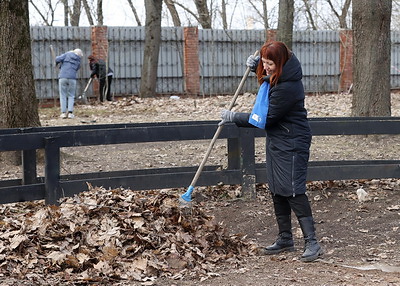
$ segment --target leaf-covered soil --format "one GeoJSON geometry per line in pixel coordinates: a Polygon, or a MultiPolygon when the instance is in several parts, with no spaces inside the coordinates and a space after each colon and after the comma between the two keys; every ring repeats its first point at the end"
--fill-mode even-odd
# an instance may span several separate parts
{"type": "MultiPolygon", "coordinates": [[[[178,199],[190,182],[183,182],[180,189],[153,190],[142,192],[122,189],[106,190],[98,186],[90,186],[91,190],[73,198],[64,198],[59,207],[44,205],[42,201],[0,205],[0,285],[272,285],[400,285],[400,179],[308,182],[308,193],[314,213],[318,237],[325,253],[321,259],[312,263],[302,263],[298,259],[302,252],[303,242],[298,224],[293,217],[293,231],[295,235],[296,251],[273,256],[258,256],[258,248],[272,243],[276,237],[277,229],[267,185],[257,185],[257,199],[249,201],[242,198],[240,186],[213,186],[195,188],[193,208],[181,208],[178,199]],[[362,197],[357,195],[358,189],[363,189],[368,196],[362,197]]],[[[40,113],[42,126],[144,122],[218,120],[220,110],[229,104],[231,96],[198,98],[173,98],[141,99],[133,97],[102,104],[76,105],[75,119],[59,119],[59,108],[41,108],[40,113]]],[[[119,145],[67,148],[62,151],[62,173],[100,172],[113,170],[198,165],[204,155],[209,141],[119,145]]],[[[356,136],[314,137],[310,160],[395,159],[400,159],[400,137],[386,136],[356,136]]],[[[351,95],[346,94],[308,95],[307,104],[310,117],[350,116],[351,95]]],[[[226,143],[218,141],[209,159],[210,164],[226,164],[226,143]]],[[[0,179],[17,178],[21,176],[21,168],[1,163],[0,179]]],[[[249,111],[255,95],[243,94],[238,100],[235,110],[249,111]]],[[[392,94],[392,116],[400,116],[399,94],[392,94]]],[[[262,162],[265,156],[262,137],[257,143],[257,160],[262,162]]],[[[39,158],[38,174],[42,176],[43,164],[39,158]]]]}

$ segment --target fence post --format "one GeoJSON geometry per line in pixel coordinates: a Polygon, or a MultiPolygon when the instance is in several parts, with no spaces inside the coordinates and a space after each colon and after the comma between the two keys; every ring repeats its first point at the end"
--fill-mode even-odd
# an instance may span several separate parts
{"type": "Polygon", "coordinates": [[[255,157],[255,139],[254,137],[255,133],[253,128],[239,128],[239,134],[241,166],[240,166],[242,174],[242,192],[243,196],[247,199],[256,199],[256,190],[255,157]]]}
{"type": "Polygon", "coordinates": [[[239,138],[229,138],[228,137],[227,142],[228,162],[227,169],[239,169],[240,167],[241,158],[240,145],[239,138]]]}
{"type": "Polygon", "coordinates": [[[45,204],[58,205],[58,199],[61,198],[60,181],[59,183],[60,177],[60,148],[57,143],[58,137],[44,137],[45,145],[45,204]]]}
{"type": "Polygon", "coordinates": [[[23,150],[22,153],[22,166],[23,174],[22,183],[23,185],[32,184],[36,183],[37,176],[36,155],[36,150],[23,150]]]}

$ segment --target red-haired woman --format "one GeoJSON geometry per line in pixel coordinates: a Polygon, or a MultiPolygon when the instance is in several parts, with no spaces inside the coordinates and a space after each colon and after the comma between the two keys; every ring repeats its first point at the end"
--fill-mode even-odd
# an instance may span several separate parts
{"type": "MultiPolygon", "coordinates": [[[[304,252],[300,259],[306,262],[313,261],[323,254],[322,250],[316,238],[314,222],[311,207],[306,192],[306,180],[310,146],[312,136],[304,104],[305,96],[302,81],[302,70],[300,62],[284,43],[277,41],[271,41],[264,44],[260,51],[260,59],[257,63],[256,70],[257,77],[260,84],[269,83],[267,99],[264,103],[267,107],[265,128],[266,132],[266,149],[267,179],[273,202],[279,233],[277,240],[271,245],[264,248],[264,254],[275,254],[285,251],[294,251],[294,244],[292,235],[291,212],[293,211],[298,220],[304,236],[305,242],[304,252]]],[[[254,127],[249,121],[251,113],[242,113],[225,110],[221,112],[222,123],[233,122],[242,127],[254,127]]],[[[251,65],[251,58],[247,61],[247,65],[251,65]]]]}

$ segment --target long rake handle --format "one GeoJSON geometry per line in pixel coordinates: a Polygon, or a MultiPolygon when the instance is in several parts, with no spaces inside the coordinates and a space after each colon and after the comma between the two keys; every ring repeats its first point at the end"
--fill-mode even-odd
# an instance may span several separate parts
{"type": "Polygon", "coordinates": [[[50,49],[53,61],[55,62],[56,57],[54,49],[52,45],[50,45],[50,49]]]}
{"type": "Polygon", "coordinates": [[[94,78],[90,78],[86,86],[85,85],[84,93],[86,93],[93,79],[94,78]]]}
{"type": "MultiPolygon", "coordinates": [[[[200,175],[212,150],[214,145],[220,134],[223,128],[223,125],[219,125],[209,145],[205,155],[195,174],[195,175],[190,185],[192,188],[195,186],[200,175]]],[[[235,93],[232,99],[228,108],[228,111],[232,109],[238,97],[239,93],[243,86],[251,70],[248,66],[235,93]]],[[[258,55],[259,51],[258,50],[254,53],[254,57],[258,55]]]]}

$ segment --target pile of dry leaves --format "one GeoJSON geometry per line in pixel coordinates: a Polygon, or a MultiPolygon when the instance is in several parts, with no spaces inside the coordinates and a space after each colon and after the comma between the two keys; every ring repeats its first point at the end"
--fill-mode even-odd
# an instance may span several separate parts
{"type": "Polygon", "coordinates": [[[91,191],[82,193],[72,198],[65,198],[59,206],[44,206],[42,202],[36,202],[4,205],[0,206],[0,277],[17,277],[48,275],[55,277],[60,281],[110,282],[119,280],[152,281],[159,277],[169,277],[177,279],[187,276],[206,277],[212,273],[216,263],[222,261],[235,264],[240,260],[240,256],[250,254],[254,246],[242,237],[228,236],[222,225],[216,222],[213,217],[206,215],[199,207],[182,208],[179,203],[178,196],[168,191],[152,191],[140,192],[123,189],[106,190],[102,188],[91,188],[91,191]]]}

